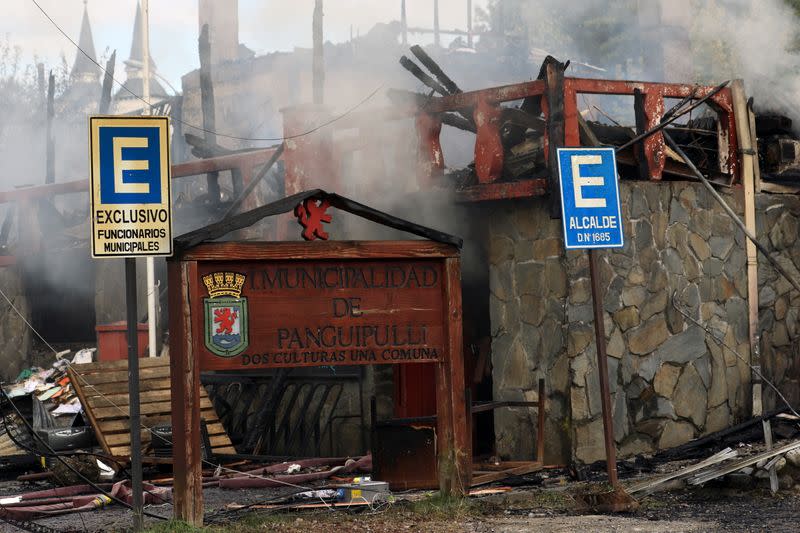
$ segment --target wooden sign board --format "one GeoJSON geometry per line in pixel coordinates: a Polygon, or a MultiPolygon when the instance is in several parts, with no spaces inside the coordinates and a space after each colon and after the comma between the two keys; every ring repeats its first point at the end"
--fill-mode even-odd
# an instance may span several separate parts
{"type": "Polygon", "coordinates": [[[462,343],[460,269],[459,250],[454,246],[426,240],[412,241],[352,241],[205,243],[183,251],[169,261],[170,349],[173,381],[174,495],[175,517],[196,524],[202,523],[202,482],[199,449],[199,371],[220,370],[260,370],[265,368],[370,364],[436,364],[437,388],[437,442],[440,486],[445,493],[463,493],[469,485],[471,452],[466,411],[462,343]]]}
{"type": "Polygon", "coordinates": [[[327,259],[291,261],[282,260],[201,262],[198,267],[200,297],[194,300],[193,315],[201,370],[222,370],[282,367],[435,362],[445,355],[445,281],[442,259],[327,259]]]}

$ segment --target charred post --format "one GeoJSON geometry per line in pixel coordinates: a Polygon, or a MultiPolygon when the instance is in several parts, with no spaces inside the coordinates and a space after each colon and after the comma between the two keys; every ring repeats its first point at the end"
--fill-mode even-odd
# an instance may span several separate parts
{"type": "Polygon", "coordinates": [[[46,143],[46,169],[45,184],[51,184],[55,182],[55,142],[53,136],[54,106],[55,80],[52,70],[49,75],[47,97],[46,143]]]}
{"type": "Polygon", "coordinates": [[[101,93],[101,98],[99,108],[99,112],[101,115],[108,114],[111,102],[114,72],[116,57],[116,51],[115,49],[111,56],[108,60],[106,64],[101,93]]]}
{"type": "MultiPolygon", "coordinates": [[[[211,67],[211,50],[209,32],[209,28],[206,23],[202,28],[199,43],[201,104],[204,134],[207,144],[216,145],[216,135],[214,131],[216,127],[214,96],[211,67]]],[[[209,203],[217,204],[220,200],[219,173],[215,171],[207,173],[207,190],[209,203]]]]}

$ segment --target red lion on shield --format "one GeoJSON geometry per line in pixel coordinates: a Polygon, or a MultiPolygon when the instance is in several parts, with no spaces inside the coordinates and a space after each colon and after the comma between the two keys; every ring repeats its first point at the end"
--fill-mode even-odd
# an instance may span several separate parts
{"type": "Polygon", "coordinates": [[[220,324],[216,331],[216,334],[232,334],[232,329],[238,316],[238,312],[226,307],[227,308],[214,309],[214,324],[219,323],[220,324]]]}

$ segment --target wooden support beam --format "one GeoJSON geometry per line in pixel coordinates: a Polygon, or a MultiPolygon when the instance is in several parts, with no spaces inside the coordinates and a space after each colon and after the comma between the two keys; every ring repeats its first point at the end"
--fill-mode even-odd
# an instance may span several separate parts
{"type": "MultiPolygon", "coordinates": [[[[202,119],[205,139],[209,145],[216,145],[216,136],[214,132],[216,124],[214,94],[211,65],[211,50],[208,24],[204,24],[201,31],[199,42],[200,73],[199,75],[201,98],[202,119]]],[[[213,170],[207,174],[207,192],[209,200],[212,204],[217,204],[220,200],[219,173],[213,170]]]]}
{"type": "Polygon", "coordinates": [[[108,60],[106,64],[101,93],[101,98],[99,106],[99,113],[102,115],[108,114],[110,109],[111,100],[116,57],[116,51],[115,49],[111,56],[108,60]]]}
{"type": "Polygon", "coordinates": [[[55,183],[55,143],[53,135],[54,107],[55,77],[51,69],[49,76],[47,96],[46,142],[46,167],[45,184],[51,184],[55,183]]]}

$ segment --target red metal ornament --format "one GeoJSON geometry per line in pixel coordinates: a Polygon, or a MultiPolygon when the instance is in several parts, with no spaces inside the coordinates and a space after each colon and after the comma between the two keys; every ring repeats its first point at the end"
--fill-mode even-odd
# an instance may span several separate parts
{"type": "Polygon", "coordinates": [[[330,207],[330,203],[326,200],[319,200],[312,198],[308,198],[296,206],[294,213],[298,220],[304,229],[301,235],[307,242],[318,238],[324,240],[328,239],[329,235],[323,228],[322,223],[330,223],[332,220],[332,215],[326,213],[326,210],[330,207]]]}

